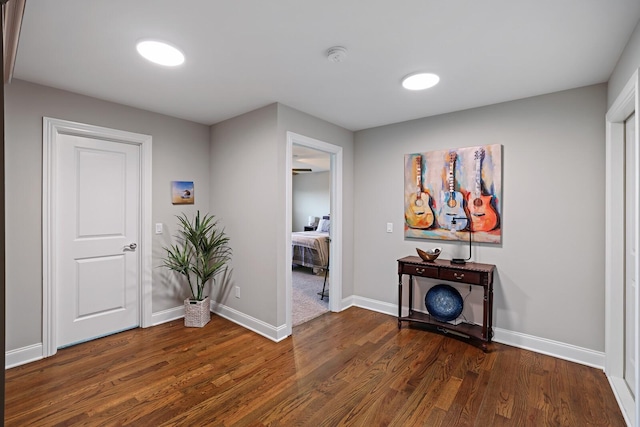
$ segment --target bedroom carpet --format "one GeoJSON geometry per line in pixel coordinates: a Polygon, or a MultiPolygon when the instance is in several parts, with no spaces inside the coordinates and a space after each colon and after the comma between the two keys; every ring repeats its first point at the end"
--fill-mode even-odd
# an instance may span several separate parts
{"type": "MultiPolygon", "coordinates": [[[[310,268],[302,267],[292,267],[292,326],[296,326],[308,321],[329,311],[328,304],[328,298],[321,299],[317,292],[321,292],[324,280],[324,272],[315,276],[310,268]]],[[[327,278],[327,288],[329,283],[329,278],[327,278]]]]}

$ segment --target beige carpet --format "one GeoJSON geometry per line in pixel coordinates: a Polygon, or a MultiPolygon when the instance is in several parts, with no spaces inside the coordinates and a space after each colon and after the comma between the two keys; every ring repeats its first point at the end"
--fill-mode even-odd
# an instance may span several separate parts
{"type": "MultiPolygon", "coordinates": [[[[313,274],[312,269],[304,267],[292,267],[292,325],[296,326],[315,318],[329,311],[328,304],[328,299],[326,296],[322,301],[317,293],[322,291],[324,276],[324,272],[317,275],[313,274]]],[[[327,278],[327,290],[329,283],[329,278],[327,278]]]]}

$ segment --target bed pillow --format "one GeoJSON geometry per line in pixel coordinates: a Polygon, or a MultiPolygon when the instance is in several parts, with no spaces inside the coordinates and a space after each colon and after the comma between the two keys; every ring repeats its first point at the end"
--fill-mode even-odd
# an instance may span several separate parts
{"type": "Polygon", "coordinates": [[[330,220],[322,218],[319,222],[316,231],[321,232],[329,232],[330,226],[330,220]]]}
{"type": "Polygon", "coordinates": [[[316,231],[318,231],[322,233],[328,233],[329,231],[329,221],[330,220],[322,218],[318,223],[318,228],[317,226],[316,231]]]}

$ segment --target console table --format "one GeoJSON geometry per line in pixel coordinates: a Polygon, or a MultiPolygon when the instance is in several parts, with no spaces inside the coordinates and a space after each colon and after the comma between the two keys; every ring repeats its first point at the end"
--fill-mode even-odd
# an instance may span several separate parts
{"type": "Polygon", "coordinates": [[[398,287],[398,328],[401,328],[402,321],[413,322],[425,325],[428,329],[453,336],[468,341],[473,344],[478,345],[485,351],[493,336],[492,323],[493,301],[493,273],[495,265],[468,262],[464,264],[453,264],[450,260],[438,259],[432,262],[426,262],[417,256],[408,256],[398,260],[398,272],[399,278],[398,287]],[[428,314],[414,311],[413,307],[413,280],[414,276],[467,284],[482,287],[484,292],[483,311],[483,321],[482,325],[463,323],[456,325],[450,323],[438,321],[428,314]],[[409,303],[408,316],[403,316],[402,304],[403,288],[403,275],[409,275],[408,290],[409,303]]]}

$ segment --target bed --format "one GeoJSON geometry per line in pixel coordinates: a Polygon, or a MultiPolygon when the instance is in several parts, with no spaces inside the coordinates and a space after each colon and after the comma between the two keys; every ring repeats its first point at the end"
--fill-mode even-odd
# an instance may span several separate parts
{"type": "Polygon", "coordinates": [[[292,232],[292,264],[317,269],[322,269],[327,268],[329,259],[329,221],[328,217],[323,217],[315,231],[292,232]]]}

